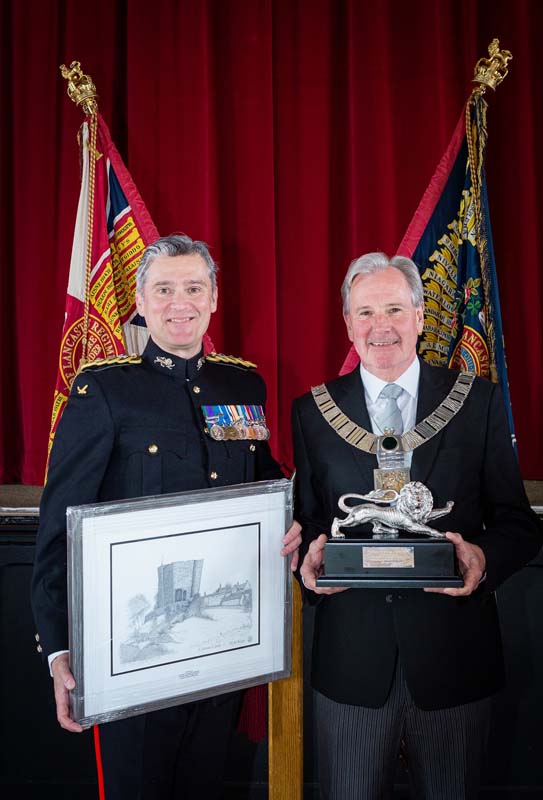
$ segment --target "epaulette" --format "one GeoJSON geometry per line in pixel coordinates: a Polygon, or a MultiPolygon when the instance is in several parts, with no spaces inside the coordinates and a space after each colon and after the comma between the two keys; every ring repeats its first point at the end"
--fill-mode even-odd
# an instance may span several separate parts
{"type": "Polygon", "coordinates": [[[246,369],[256,369],[257,365],[254,363],[238,357],[213,352],[208,354],[204,357],[204,361],[212,363],[224,364],[246,369]]]}
{"type": "Polygon", "coordinates": [[[142,360],[141,356],[137,354],[129,354],[131,355],[121,354],[116,356],[105,358],[96,359],[92,361],[84,363],[79,367],[77,374],[79,374],[85,370],[90,368],[101,367],[106,367],[123,365],[141,364],[142,360]]]}

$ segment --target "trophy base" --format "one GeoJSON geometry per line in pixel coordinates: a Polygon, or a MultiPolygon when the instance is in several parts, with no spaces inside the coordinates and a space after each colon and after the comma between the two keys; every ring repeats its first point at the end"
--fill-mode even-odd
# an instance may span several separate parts
{"type": "Polygon", "coordinates": [[[394,540],[354,539],[347,539],[339,541],[329,541],[325,546],[325,557],[324,572],[316,581],[318,587],[383,588],[434,588],[463,587],[463,580],[460,575],[453,543],[447,540],[437,539],[415,539],[399,538],[394,540]]]}

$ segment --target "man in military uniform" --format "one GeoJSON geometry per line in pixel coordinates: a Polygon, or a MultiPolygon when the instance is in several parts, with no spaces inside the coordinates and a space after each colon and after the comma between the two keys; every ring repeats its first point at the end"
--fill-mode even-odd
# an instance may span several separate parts
{"type": "MultiPolygon", "coordinates": [[[[391,796],[401,736],[406,740],[412,797],[421,800],[473,800],[477,797],[490,711],[490,696],[503,685],[504,667],[494,591],[498,585],[537,554],[541,544],[540,526],[528,503],[512,446],[500,387],[482,379],[467,380],[452,370],[430,366],[416,357],[417,338],[423,327],[423,288],[416,265],[407,258],[372,252],[351,263],[343,284],[344,320],[361,363],[354,370],[295,400],[293,411],[294,448],[297,471],[297,518],[302,523],[303,537],[301,574],[309,596],[316,605],[312,665],[321,795],[325,800],[372,800],[391,796]],[[422,481],[432,493],[436,508],[455,501],[450,514],[432,522],[454,545],[465,584],[460,588],[341,589],[318,586],[326,540],[338,511],[338,499],[345,493],[366,494],[374,488],[375,448],[379,436],[405,435],[412,481],[422,481]],[[449,398],[463,395],[463,403],[451,403],[449,398]],[[469,383],[469,393],[459,389],[469,383]]],[[[362,535],[371,536],[370,525],[362,535]]]]}
{"type": "MultiPolygon", "coordinates": [[[[151,337],[141,357],[92,363],[77,375],[52,448],[49,473],[42,500],[32,587],[32,601],[41,649],[48,658],[53,679],[58,721],[63,728],[76,733],[83,729],[69,717],[69,693],[76,685],[69,667],[66,566],[66,506],[281,478],[282,472],[270,453],[263,412],[267,393],[262,378],[243,359],[203,354],[202,341],[217,305],[216,266],[205,244],[183,236],[170,236],[149,245],[142,256],[137,275],[137,310],[146,322],[151,337]],[[259,438],[212,437],[203,408],[226,406],[250,410],[251,423],[257,415],[259,438]]],[[[105,724],[99,732],[106,800],[220,797],[228,743],[240,702],[239,692],[105,724]]],[[[283,556],[297,548],[299,529],[295,524],[283,540],[283,556]]]]}

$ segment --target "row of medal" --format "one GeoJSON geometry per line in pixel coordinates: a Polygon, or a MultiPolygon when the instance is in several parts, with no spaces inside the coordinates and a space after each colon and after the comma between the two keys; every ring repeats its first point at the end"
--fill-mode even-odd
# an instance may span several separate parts
{"type": "Polygon", "coordinates": [[[216,441],[229,440],[258,440],[263,441],[269,439],[270,433],[266,423],[263,407],[259,405],[238,405],[225,404],[213,406],[205,404],[202,408],[209,435],[216,441]]]}

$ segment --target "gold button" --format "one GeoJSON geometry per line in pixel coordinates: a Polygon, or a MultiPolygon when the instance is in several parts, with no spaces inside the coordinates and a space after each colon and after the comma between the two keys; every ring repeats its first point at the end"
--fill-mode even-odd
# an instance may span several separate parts
{"type": "Polygon", "coordinates": [[[38,653],[42,653],[43,649],[41,645],[39,643],[36,648],[38,653]]]}
{"type": "Polygon", "coordinates": [[[213,470],[210,474],[210,478],[213,480],[216,480],[218,476],[216,472],[214,471],[213,470]]]}
{"type": "Polygon", "coordinates": [[[36,642],[39,642],[40,641],[40,637],[38,632],[37,634],[36,632],[35,637],[36,642]]]}
{"type": "Polygon", "coordinates": [[[253,444],[251,444],[249,448],[250,451],[253,452],[256,450],[256,446],[253,444]]]}
{"type": "Polygon", "coordinates": [[[193,392],[196,394],[199,394],[200,392],[201,391],[199,386],[195,385],[193,388],[193,392]]]}
{"type": "Polygon", "coordinates": [[[159,449],[157,445],[155,444],[150,444],[148,448],[148,452],[153,455],[157,453],[159,449]]]}

